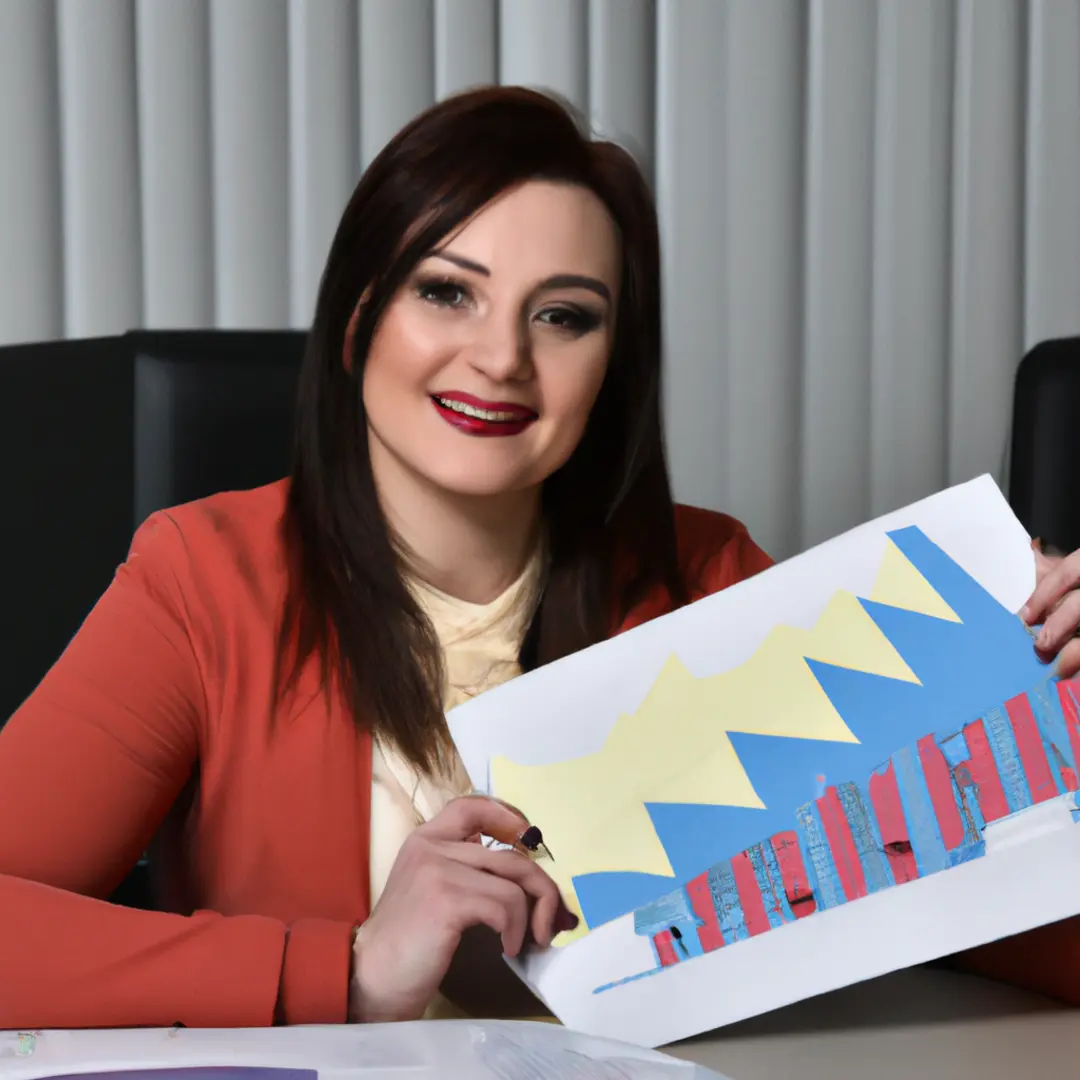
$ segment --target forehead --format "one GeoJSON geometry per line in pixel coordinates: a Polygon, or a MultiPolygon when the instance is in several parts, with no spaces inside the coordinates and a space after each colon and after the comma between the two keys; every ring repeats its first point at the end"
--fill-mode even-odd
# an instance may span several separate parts
{"type": "Polygon", "coordinates": [[[590,190],[576,185],[534,181],[513,188],[484,207],[442,245],[447,251],[482,263],[495,275],[514,275],[522,278],[543,277],[560,273],[588,274],[617,285],[620,263],[618,229],[601,200],[590,190]]]}

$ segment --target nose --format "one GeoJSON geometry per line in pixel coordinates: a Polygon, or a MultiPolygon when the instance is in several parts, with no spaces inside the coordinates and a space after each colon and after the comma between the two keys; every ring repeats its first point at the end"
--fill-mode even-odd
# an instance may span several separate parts
{"type": "Polygon", "coordinates": [[[491,312],[478,324],[477,333],[470,352],[469,361],[472,367],[493,382],[516,382],[525,381],[531,377],[533,366],[531,344],[525,320],[516,313],[491,312]]]}

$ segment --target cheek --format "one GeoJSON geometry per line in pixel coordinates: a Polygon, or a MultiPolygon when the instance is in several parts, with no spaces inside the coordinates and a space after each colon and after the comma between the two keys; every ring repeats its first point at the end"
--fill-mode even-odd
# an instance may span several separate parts
{"type": "Polygon", "coordinates": [[[363,392],[365,407],[369,414],[393,403],[400,404],[406,400],[426,398],[428,384],[434,375],[446,362],[446,342],[444,334],[439,334],[429,321],[419,318],[405,307],[396,310],[392,307],[382,321],[373,338],[367,355],[363,379],[363,392]]]}
{"type": "Polygon", "coordinates": [[[573,377],[559,379],[545,398],[549,403],[549,414],[553,420],[552,442],[562,458],[568,457],[576,447],[582,436],[606,374],[607,364],[606,354],[577,367],[573,377]]]}

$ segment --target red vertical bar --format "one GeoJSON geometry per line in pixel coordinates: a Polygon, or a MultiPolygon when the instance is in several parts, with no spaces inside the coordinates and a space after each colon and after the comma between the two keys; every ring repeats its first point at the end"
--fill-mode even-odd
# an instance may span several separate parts
{"type": "Polygon", "coordinates": [[[765,908],[764,902],[754,869],[747,855],[744,851],[732,858],[731,865],[745,924],[750,936],[768,931],[771,927],[765,908]]]}
{"type": "MultiPolygon", "coordinates": [[[[1057,683],[1057,690],[1065,721],[1074,762],[1080,767],[1080,706],[1077,699],[1080,692],[1080,680],[1071,680],[1057,683]]],[[[1063,773],[1070,773],[1066,780],[1069,790],[1076,791],[1080,784],[1075,770],[1063,769],[1063,773]]]]}
{"type": "Polygon", "coordinates": [[[1025,693],[1008,700],[1006,707],[1033,802],[1037,804],[1059,795],[1042,743],[1042,738],[1025,693]]]}
{"type": "Polygon", "coordinates": [[[913,851],[893,766],[891,761],[882,773],[873,773],[869,782],[869,793],[882,838],[884,847],[894,879],[899,884],[918,878],[917,862],[913,851]]]}
{"type": "Polygon", "coordinates": [[[966,726],[963,733],[969,754],[968,768],[973,781],[977,785],[979,806],[984,820],[988,823],[1009,816],[1010,810],[983,721],[979,719],[966,726]]]}
{"type": "Polygon", "coordinates": [[[852,834],[835,787],[829,787],[824,795],[816,801],[823,823],[828,843],[847,900],[865,896],[868,892],[865,879],[852,834]]]}
{"type": "Polygon", "coordinates": [[[797,920],[816,911],[816,904],[802,857],[796,832],[786,831],[773,836],[770,841],[780,870],[784,891],[789,905],[797,920]]]}
{"type": "Polygon", "coordinates": [[[934,810],[940,833],[946,850],[954,850],[962,845],[965,835],[962,821],[954,796],[951,770],[941,750],[933,736],[926,736],[918,740],[917,747],[924,777],[934,810]]]}
{"type": "Polygon", "coordinates": [[[671,966],[679,962],[670,930],[665,930],[655,935],[653,939],[659,958],[662,967],[671,966]]]}
{"type": "Polygon", "coordinates": [[[722,932],[719,924],[718,915],[706,872],[688,882],[686,888],[693,912],[702,923],[697,929],[699,940],[703,951],[708,952],[721,947],[725,944],[722,932]]]}

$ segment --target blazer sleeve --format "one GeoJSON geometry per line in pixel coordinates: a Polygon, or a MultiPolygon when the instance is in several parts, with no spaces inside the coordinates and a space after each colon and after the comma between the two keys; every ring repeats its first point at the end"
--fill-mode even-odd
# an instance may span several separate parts
{"type": "Polygon", "coordinates": [[[727,540],[705,565],[703,580],[708,593],[713,593],[758,574],[771,567],[774,562],[754,541],[745,527],[740,525],[732,532],[727,540]]]}
{"type": "Polygon", "coordinates": [[[187,561],[182,537],[167,515],[155,515],[137,533],[128,559],[56,664],[0,732],[0,1029],[129,1026],[262,1026],[275,1021],[339,1022],[345,1019],[349,960],[348,935],[335,925],[312,920],[291,927],[262,916],[224,917],[209,911],[187,916],[130,909],[107,903],[108,897],[140,857],[196,765],[206,704],[199,667],[183,618],[185,597],[179,581],[187,561]]]}
{"type": "Polygon", "coordinates": [[[753,576],[771,567],[774,561],[758,546],[742,523],[726,515],[696,510],[688,513],[684,511],[680,540],[687,584],[693,599],[713,594],[753,576]]]}

